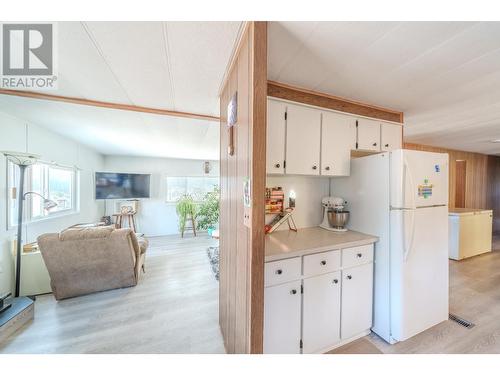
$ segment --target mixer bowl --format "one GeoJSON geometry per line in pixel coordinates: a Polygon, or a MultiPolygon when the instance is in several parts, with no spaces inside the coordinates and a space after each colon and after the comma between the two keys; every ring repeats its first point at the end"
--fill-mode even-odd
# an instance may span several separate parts
{"type": "Polygon", "coordinates": [[[349,219],[349,211],[341,211],[329,210],[327,213],[328,221],[331,227],[336,228],[344,228],[347,223],[349,219]]]}

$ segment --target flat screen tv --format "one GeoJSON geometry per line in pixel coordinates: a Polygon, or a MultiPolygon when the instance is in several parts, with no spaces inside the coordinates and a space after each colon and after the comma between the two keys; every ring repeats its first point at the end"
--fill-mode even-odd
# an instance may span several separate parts
{"type": "Polygon", "coordinates": [[[117,173],[109,172],[95,172],[95,195],[96,199],[127,199],[150,198],[150,174],[117,173]]]}

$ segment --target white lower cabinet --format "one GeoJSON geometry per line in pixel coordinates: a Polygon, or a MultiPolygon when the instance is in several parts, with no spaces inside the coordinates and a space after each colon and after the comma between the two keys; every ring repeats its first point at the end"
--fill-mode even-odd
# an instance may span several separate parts
{"type": "Polygon", "coordinates": [[[342,289],[341,312],[343,318],[341,324],[341,339],[347,339],[354,336],[372,327],[372,309],[373,277],[373,263],[367,264],[342,270],[342,289]]]}
{"type": "Polygon", "coordinates": [[[309,278],[303,281],[304,288],[303,301],[303,353],[314,353],[331,346],[340,341],[341,291],[341,272],[335,272],[309,278]]]}
{"type": "Polygon", "coordinates": [[[264,301],[264,341],[263,345],[264,353],[274,354],[281,353],[300,354],[301,324],[301,285],[302,281],[299,280],[265,288],[264,301]]]}
{"type": "Polygon", "coordinates": [[[318,353],[330,350],[362,335],[372,327],[373,257],[373,244],[317,253],[265,263],[264,320],[264,353],[318,353]],[[289,281],[293,276],[296,281],[289,281]],[[297,267],[302,264],[302,269],[297,267]]]}

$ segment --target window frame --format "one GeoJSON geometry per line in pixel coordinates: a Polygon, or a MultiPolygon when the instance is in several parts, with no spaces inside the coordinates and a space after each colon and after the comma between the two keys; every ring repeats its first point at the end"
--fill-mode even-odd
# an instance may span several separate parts
{"type": "MultiPolygon", "coordinates": [[[[71,179],[71,208],[54,211],[45,211],[44,215],[33,216],[33,194],[26,196],[24,207],[23,224],[35,223],[65,216],[79,213],[80,209],[79,172],[78,168],[66,166],[44,161],[38,161],[36,164],[45,166],[41,183],[41,190],[40,194],[45,197],[49,197],[49,179],[50,169],[59,169],[72,172],[71,179]]],[[[14,163],[7,161],[7,166],[6,170],[7,178],[7,230],[17,227],[17,211],[19,187],[18,188],[19,178],[12,182],[12,177],[18,177],[19,171],[14,163]],[[12,187],[16,187],[16,198],[12,199],[12,187]],[[15,217],[11,217],[14,211],[15,217]]],[[[33,186],[33,169],[31,166],[27,168],[25,176],[24,193],[34,191],[33,186]]]]}
{"type": "MultiPolygon", "coordinates": [[[[165,176],[165,193],[164,195],[166,204],[169,205],[174,205],[178,202],[175,200],[168,200],[169,188],[168,179],[171,178],[182,178],[186,179],[186,190],[183,194],[188,194],[187,187],[188,186],[187,179],[193,178],[202,179],[207,179],[209,178],[218,180],[217,185],[220,189],[220,176],[209,175],[199,176],[174,175],[169,175],[165,176]]],[[[201,200],[196,200],[193,202],[197,203],[201,203],[203,201],[201,200]]]]}

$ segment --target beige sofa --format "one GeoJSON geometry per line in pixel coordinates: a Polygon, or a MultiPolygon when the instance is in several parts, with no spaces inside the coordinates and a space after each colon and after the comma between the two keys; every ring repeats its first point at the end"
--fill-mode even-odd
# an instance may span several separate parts
{"type": "Polygon", "coordinates": [[[145,255],[148,244],[147,239],[139,238],[129,229],[115,229],[111,226],[106,227],[86,228],[70,228],[60,233],[50,233],[39,236],[37,242],[51,279],[51,285],[55,298],[59,300],[100,291],[133,286],[137,284],[141,272],[144,268],[145,255]]]}

